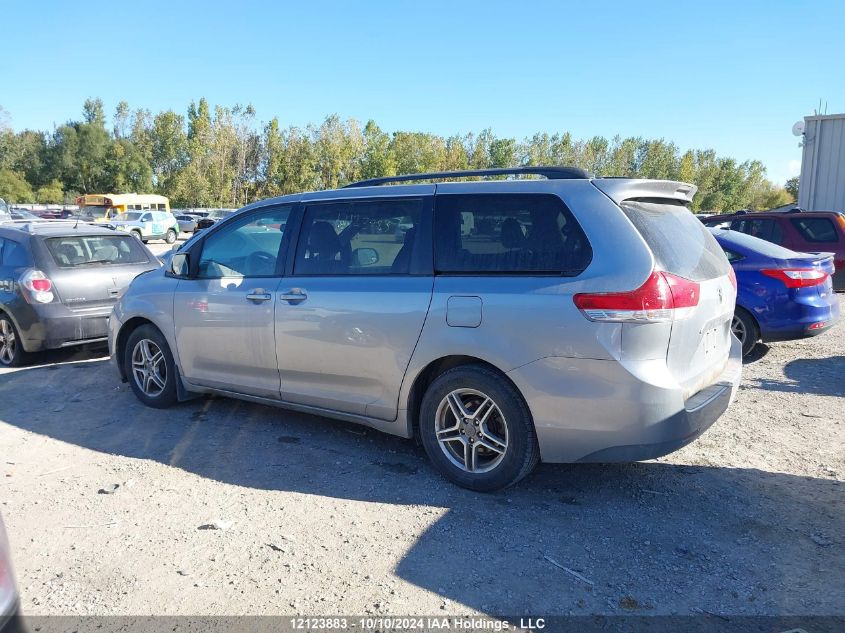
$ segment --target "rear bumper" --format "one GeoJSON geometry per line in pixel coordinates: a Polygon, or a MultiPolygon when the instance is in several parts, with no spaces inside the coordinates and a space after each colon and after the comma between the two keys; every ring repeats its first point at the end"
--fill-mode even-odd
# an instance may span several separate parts
{"type": "Polygon", "coordinates": [[[88,311],[73,311],[60,304],[46,304],[32,307],[31,311],[27,311],[23,318],[18,316],[20,332],[24,349],[29,352],[34,352],[71,346],[106,341],[108,329],[108,318],[111,311],[111,306],[104,307],[88,311]]]}
{"type": "Polygon", "coordinates": [[[662,360],[623,364],[618,361],[583,359],[543,359],[508,373],[525,397],[534,418],[542,461],[550,462],[629,462],[655,458],[675,451],[698,438],[725,412],[735,395],[741,380],[742,366],[741,345],[733,336],[730,355],[725,367],[714,383],[685,400],[682,388],[672,381],[662,360]]]}
{"type": "Polygon", "coordinates": [[[840,306],[839,297],[830,292],[829,297],[830,301],[819,302],[818,297],[813,297],[811,301],[793,301],[781,311],[790,317],[773,320],[764,321],[758,317],[762,342],[773,342],[799,339],[818,335],[824,333],[840,320],[840,306]],[[819,322],[824,325],[818,327],[819,322]]]}

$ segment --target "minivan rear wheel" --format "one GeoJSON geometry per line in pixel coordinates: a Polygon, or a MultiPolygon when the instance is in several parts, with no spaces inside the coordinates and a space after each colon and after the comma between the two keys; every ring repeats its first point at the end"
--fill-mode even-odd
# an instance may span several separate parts
{"type": "Polygon", "coordinates": [[[539,460],[539,449],[531,415],[525,402],[512,384],[494,371],[482,366],[472,365],[454,368],[442,374],[432,382],[424,395],[420,412],[420,435],[427,454],[438,471],[451,481],[463,487],[482,492],[494,491],[514,484],[531,472],[539,460]]]}
{"type": "Polygon", "coordinates": [[[124,369],[130,385],[137,398],[146,405],[155,408],[168,408],[177,402],[176,371],[173,357],[166,340],[159,330],[151,325],[142,325],[133,331],[128,337],[124,351],[124,369]]]}
{"type": "Polygon", "coordinates": [[[22,347],[19,334],[14,324],[7,315],[3,314],[0,317],[0,366],[11,367],[18,367],[24,365],[27,359],[27,354],[22,347]]]}
{"type": "Polygon", "coordinates": [[[177,239],[177,234],[173,229],[169,229],[166,233],[165,238],[166,243],[171,244],[175,243],[177,239]]]}

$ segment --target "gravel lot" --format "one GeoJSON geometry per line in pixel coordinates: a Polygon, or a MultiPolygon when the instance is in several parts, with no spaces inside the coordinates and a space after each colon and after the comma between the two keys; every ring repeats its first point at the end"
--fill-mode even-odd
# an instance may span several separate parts
{"type": "Polygon", "coordinates": [[[746,366],[742,389],[730,411],[698,442],[664,459],[629,465],[544,465],[513,489],[490,495],[473,494],[442,481],[429,467],[422,450],[412,443],[354,426],[225,399],[200,399],[164,412],[144,408],[119,380],[101,350],[47,354],[32,368],[0,371],[0,507],[9,531],[24,613],[31,614],[575,614],[845,614],[845,325],[820,337],[761,349],[746,366]]]}

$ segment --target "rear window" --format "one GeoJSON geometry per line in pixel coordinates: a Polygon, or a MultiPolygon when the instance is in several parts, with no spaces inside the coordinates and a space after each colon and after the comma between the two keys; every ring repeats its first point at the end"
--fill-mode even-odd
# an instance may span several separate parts
{"type": "Polygon", "coordinates": [[[833,222],[830,218],[815,217],[810,218],[795,218],[790,220],[793,225],[808,242],[838,242],[838,236],[833,222]]]}
{"type": "Polygon", "coordinates": [[[672,201],[628,200],[621,203],[621,208],[640,233],[652,251],[659,269],[695,281],[703,281],[727,274],[729,265],[721,248],[709,231],[684,205],[672,201]]]}
{"type": "Polygon", "coordinates": [[[116,265],[145,263],[149,261],[147,254],[140,242],[132,236],[92,236],[74,236],[51,238],[46,239],[46,245],[57,265],[63,268],[70,268],[79,266],[116,265]]]}
{"type": "Polygon", "coordinates": [[[440,273],[555,274],[573,276],[583,271],[592,259],[591,247],[583,231],[567,208],[557,196],[536,194],[439,195],[436,200],[435,225],[435,268],[440,273]]]}

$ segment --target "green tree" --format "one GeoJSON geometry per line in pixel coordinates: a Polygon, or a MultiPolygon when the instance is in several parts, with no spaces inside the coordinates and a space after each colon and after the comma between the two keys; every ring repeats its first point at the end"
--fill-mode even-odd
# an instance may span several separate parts
{"type": "Polygon", "coordinates": [[[52,181],[38,188],[34,196],[34,201],[38,203],[51,204],[61,204],[65,202],[65,197],[61,182],[57,178],[52,181]]]}
{"type": "Polygon", "coordinates": [[[787,180],[785,184],[784,188],[788,194],[792,196],[792,201],[797,201],[798,199],[800,178],[796,176],[787,180]]]}
{"type": "Polygon", "coordinates": [[[366,179],[396,175],[395,157],[392,150],[390,136],[384,132],[373,120],[369,120],[363,131],[363,141],[364,145],[360,173],[361,179],[366,179]]]}
{"type": "Polygon", "coordinates": [[[0,197],[9,203],[25,203],[33,201],[33,192],[31,187],[22,175],[9,169],[2,169],[0,172],[0,197]]]}
{"type": "Polygon", "coordinates": [[[171,110],[157,113],[153,118],[150,133],[150,165],[152,169],[152,180],[155,187],[160,193],[167,195],[175,189],[178,175],[188,159],[187,152],[187,139],[184,127],[184,118],[171,110]]]}

